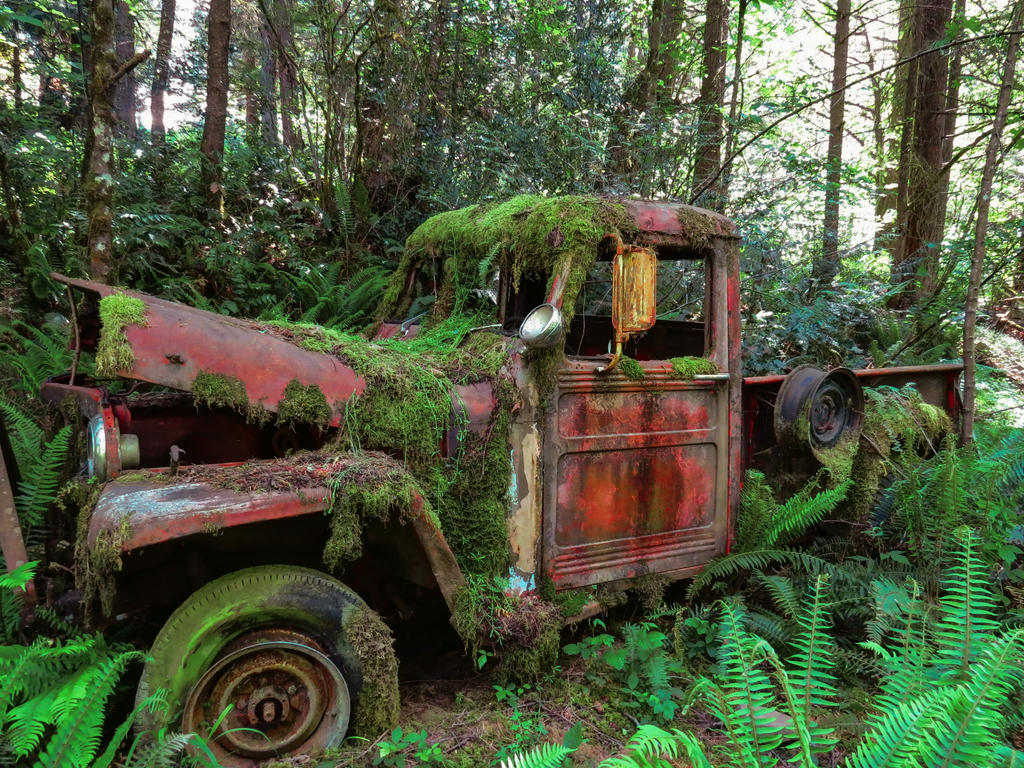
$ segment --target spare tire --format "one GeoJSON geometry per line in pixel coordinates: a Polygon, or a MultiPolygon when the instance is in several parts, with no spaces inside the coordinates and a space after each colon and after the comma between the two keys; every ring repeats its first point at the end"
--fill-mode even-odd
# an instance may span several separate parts
{"type": "Polygon", "coordinates": [[[821,459],[821,454],[843,442],[858,438],[863,427],[865,400],[861,384],[852,371],[846,368],[837,368],[827,372],[814,365],[802,365],[792,371],[782,383],[776,401],[774,415],[774,431],[779,445],[797,452],[809,452],[821,459]]]}

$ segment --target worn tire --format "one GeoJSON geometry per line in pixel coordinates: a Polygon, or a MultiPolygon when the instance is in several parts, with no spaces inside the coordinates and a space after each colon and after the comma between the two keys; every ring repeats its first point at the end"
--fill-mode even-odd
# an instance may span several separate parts
{"type": "Polygon", "coordinates": [[[155,639],[135,697],[138,704],[161,688],[166,692],[167,707],[141,713],[140,731],[151,736],[162,728],[196,732],[205,739],[224,768],[247,768],[269,758],[314,753],[339,744],[350,730],[373,738],[397,720],[397,669],[390,633],[377,615],[348,587],[323,573],[299,567],[278,565],[256,567],[231,573],[200,588],[175,611],[155,639]]]}

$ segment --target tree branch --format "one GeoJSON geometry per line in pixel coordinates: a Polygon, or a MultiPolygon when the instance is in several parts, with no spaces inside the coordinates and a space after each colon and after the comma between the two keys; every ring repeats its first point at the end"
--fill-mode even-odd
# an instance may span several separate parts
{"type": "Polygon", "coordinates": [[[723,161],[717,173],[704,181],[691,195],[689,203],[693,204],[704,192],[717,182],[725,167],[755,142],[770,132],[781,123],[799,114],[812,106],[829,100],[852,87],[875,77],[880,74],[903,66],[927,55],[967,44],[1021,33],[1021,29],[1008,29],[947,43],[926,49],[846,83],[843,87],[825,94],[785,113],[744,143],[723,161]]]}
{"type": "Polygon", "coordinates": [[[151,51],[147,48],[121,63],[117,70],[113,73],[109,81],[108,85],[113,86],[118,80],[144,61],[151,55],[151,51]]]}

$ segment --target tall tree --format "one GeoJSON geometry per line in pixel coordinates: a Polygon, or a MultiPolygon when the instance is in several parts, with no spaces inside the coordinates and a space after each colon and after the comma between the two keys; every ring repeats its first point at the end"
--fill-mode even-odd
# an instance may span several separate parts
{"type": "Polygon", "coordinates": [[[298,95],[299,85],[296,64],[291,54],[292,47],[293,23],[291,8],[291,0],[282,0],[273,4],[278,10],[277,22],[272,26],[275,37],[275,56],[279,78],[281,125],[281,136],[283,144],[291,151],[301,150],[303,144],[301,132],[296,123],[299,116],[298,103],[298,95]]]}
{"type": "Polygon", "coordinates": [[[115,15],[113,0],[92,0],[91,9],[92,33],[92,68],[89,97],[90,115],[90,135],[87,141],[87,169],[85,191],[88,226],[87,250],[92,279],[104,282],[108,280],[113,267],[112,240],[112,182],[113,166],[111,162],[114,119],[112,94],[116,83],[149,55],[148,49],[120,63],[114,51],[115,15]]]}
{"type": "Polygon", "coordinates": [[[703,40],[703,74],[700,92],[697,102],[697,125],[692,178],[692,190],[691,199],[697,204],[716,210],[723,210],[721,175],[723,132],[723,112],[725,89],[726,47],[728,32],[728,0],[707,0],[703,40]]]}
{"type": "MultiPolygon", "coordinates": [[[[118,134],[133,139],[137,138],[137,84],[134,72],[128,72],[116,82],[114,92],[115,130],[118,134]]],[[[135,40],[135,19],[126,0],[116,0],[115,11],[115,48],[117,60],[128,61],[134,54],[135,40]]]]}
{"type": "Polygon", "coordinates": [[[151,123],[152,140],[155,145],[162,145],[165,140],[166,129],[164,123],[164,100],[169,84],[170,58],[174,28],[176,4],[175,0],[162,0],[154,70],[154,76],[151,93],[151,123]]]}
{"type": "MultiPolygon", "coordinates": [[[[933,294],[936,285],[938,258],[944,230],[944,199],[948,191],[948,175],[943,172],[943,150],[947,124],[948,60],[944,51],[936,51],[911,60],[904,69],[905,87],[897,201],[897,237],[892,261],[891,280],[894,286],[903,286],[894,294],[893,305],[904,310],[924,302],[933,294]]],[[[915,52],[929,49],[943,39],[951,16],[952,0],[915,0],[906,33],[915,52]]]]}
{"type": "Polygon", "coordinates": [[[202,157],[201,183],[209,215],[219,221],[224,214],[224,199],[222,181],[224,143],[226,127],[228,92],[228,58],[231,28],[231,0],[211,0],[208,21],[208,36],[206,110],[200,149],[202,157]]]}
{"type": "Polygon", "coordinates": [[[827,286],[835,279],[840,265],[839,252],[839,228],[843,138],[845,130],[845,89],[847,74],[851,4],[850,0],[836,0],[832,84],[832,95],[829,112],[829,132],[826,165],[825,198],[822,243],[822,249],[813,266],[813,275],[819,287],[827,286]]]}
{"type": "Polygon", "coordinates": [[[985,243],[989,216],[991,192],[996,168],[1002,149],[1002,133],[1005,127],[1010,99],[1014,83],[1016,62],[1021,36],[1021,26],[1024,21],[1024,0],[1016,0],[1014,7],[1007,45],[1007,49],[993,123],[987,147],[980,186],[977,199],[977,214],[969,283],[965,309],[963,345],[965,370],[964,377],[963,418],[961,424],[960,441],[965,444],[972,441],[975,416],[976,383],[975,376],[976,351],[975,346],[975,329],[982,270],[986,251],[985,243]]]}
{"type": "Polygon", "coordinates": [[[620,177],[625,177],[635,172],[634,129],[638,119],[659,104],[664,106],[674,90],[679,68],[681,47],[679,41],[686,10],[683,0],[653,0],[647,28],[647,55],[644,66],[626,88],[615,116],[608,144],[610,174],[620,177]]]}
{"type": "Polygon", "coordinates": [[[278,141],[277,130],[277,99],[276,95],[277,79],[277,67],[272,36],[272,31],[266,19],[261,19],[260,28],[260,41],[261,63],[259,76],[260,86],[260,124],[262,140],[265,144],[276,145],[278,141]]]}

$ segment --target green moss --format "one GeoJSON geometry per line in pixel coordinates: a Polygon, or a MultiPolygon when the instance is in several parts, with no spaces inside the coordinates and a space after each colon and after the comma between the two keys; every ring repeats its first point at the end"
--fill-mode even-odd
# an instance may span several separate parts
{"type": "Polygon", "coordinates": [[[124,515],[116,528],[101,531],[92,545],[87,544],[91,517],[103,485],[83,481],[67,483],[58,493],[56,503],[60,510],[77,515],[77,530],[75,550],[75,584],[83,593],[82,600],[87,619],[91,616],[98,603],[103,616],[112,615],[116,593],[115,574],[122,569],[121,549],[131,534],[130,515],[124,515]]]}
{"type": "Polygon", "coordinates": [[[212,372],[202,371],[195,377],[191,388],[196,406],[202,405],[213,408],[218,407],[227,407],[242,415],[250,422],[261,426],[269,420],[270,413],[260,404],[250,401],[244,382],[239,378],[212,372]]]}
{"type": "Polygon", "coordinates": [[[673,377],[690,382],[697,375],[712,375],[720,372],[717,365],[712,361],[703,357],[685,356],[687,357],[676,357],[669,360],[672,370],[673,377]]]}
{"type": "MultiPolygon", "coordinates": [[[[511,276],[517,285],[523,274],[548,275],[549,285],[557,274],[567,274],[561,310],[567,321],[571,319],[577,295],[588,270],[596,257],[598,247],[605,233],[616,232],[626,238],[637,230],[622,204],[595,197],[575,196],[548,198],[532,195],[522,195],[497,205],[478,205],[433,216],[414,231],[407,240],[403,258],[376,312],[379,319],[401,316],[405,310],[402,294],[409,269],[433,258],[443,257],[455,260],[445,270],[463,280],[478,277],[481,263],[490,261],[511,276]]],[[[457,303],[445,302],[439,298],[434,314],[458,310],[457,303]]]]}
{"type": "Polygon", "coordinates": [[[516,594],[504,591],[501,578],[470,577],[455,595],[452,624],[474,656],[483,646],[490,647],[497,658],[496,677],[500,680],[536,680],[548,673],[557,660],[563,613],[558,606],[534,593],[516,594]]]}
{"type": "Polygon", "coordinates": [[[282,399],[277,404],[277,424],[306,424],[316,426],[326,426],[330,423],[332,413],[325,396],[317,384],[303,385],[296,379],[292,379],[286,386],[282,399]]]}
{"type": "Polygon", "coordinates": [[[95,360],[97,377],[116,377],[120,371],[131,369],[134,364],[134,354],[124,331],[125,327],[131,325],[146,326],[145,304],[141,299],[117,293],[102,298],[99,304],[99,311],[102,327],[95,360]]]}
{"type": "Polygon", "coordinates": [[[902,473],[921,461],[922,452],[939,448],[944,436],[952,431],[952,423],[945,411],[923,402],[920,395],[910,384],[900,389],[885,387],[865,390],[866,400],[864,427],[850,473],[853,483],[848,498],[852,514],[857,520],[867,520],[874,505],[881,479],[898,467],[902,473]]]}
{"type": "MultiPolygon", "coordinates": [[[[328,483],[331,496],[329,509],[331,533],[323,552],[324,561],[332,569],[347,561],[356,560],[362,553],[364,523],[371,521],[407,520],[413,508],[414,497],[419,491],[415,479],[397,462],[387,456],[363,454],[352,458],[340,471],[334,473],[328,483]]],[[[437,524],[437,519],[427,501],[426,515],[437,524]]]]}
{"type": "Polygon", "coordinates": [[[362,674],[362,684],[355,696],[355,703],[350,727],[351,735],[372,741],[397,725],[400,708],[397,662],[393,647],[393,639],[389,629],[376,612],[363,605],[354,610],[346,617],[343,627],[345,636],[359,660],[362,674]]]}
{"type": "Polygon", "coordinates": [[[618,369],[623,375],[632,380],[642,380],[645,375],[642,365],[637,361],[627,356],[623,356],[618,365],[618,369]]]}
{"type": "Polygon", "coordinates": [[[715,226],[712,220],[705,214],[687,207],[681,207],[676,214],[684,235],[694,249],[701,250],[707,246],[711,238],[715,233],[715,226]]]}

